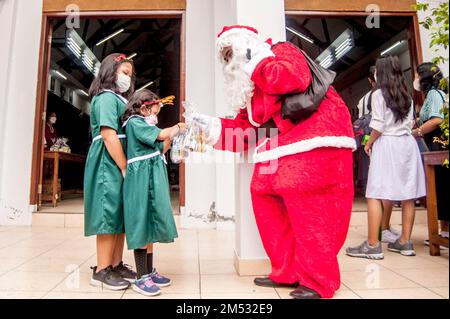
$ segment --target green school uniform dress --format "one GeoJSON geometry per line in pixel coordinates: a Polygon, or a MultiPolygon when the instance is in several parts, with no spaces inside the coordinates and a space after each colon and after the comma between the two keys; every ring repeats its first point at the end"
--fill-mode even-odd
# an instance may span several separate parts
{"type": "Polygon", "coordinates": [[[143,117],[133,116],[124,124],[127,137],[127,147],[128,163],[123,192],[124,196],[124,208],[125,230],[128,249],[139,249],[150,243],[169,243],[174,241],[178,236],[171,206],[168,177],[165,160],[162,153],[163,143],[156,139],[161,131],[158,127],[147,124],[143,117]]]}
{"type": "Polygon", "coordinates": [[[123,200],[122,198],[123,177],[121,171],[112,158],[106,148],[100,134],[101,127],[107,127],[115,130],[121,141],[126,152],[125,134],[124,136],[121,123],[121,117],[125,111],[126,107],[126,100],[122,97],[111,91],[104,91],[92,99],[91,108],[91,128],[93,140],[89,150],[85,169],[84,184],[85,236],[89,236],[101,234],[119,234],[124,233],[123,200]]]}

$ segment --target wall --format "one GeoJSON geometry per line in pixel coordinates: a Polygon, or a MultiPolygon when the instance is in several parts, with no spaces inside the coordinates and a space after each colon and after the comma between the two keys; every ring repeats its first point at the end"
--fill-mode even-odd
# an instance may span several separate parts
{"type": "Polygon", "coordinates": [[[37,77],[40,43],[42,0],[29,1],[25,0],[6,0],[1,3],[0,22],[2,49],[0,53],[0,59],[7,62],[0,65],[0,97],[1,101],[0,112],[1,129],[0,134],[0,225],[10,224],[31,225],[31,212],[33,208],[29,206],[29,197],[33,141],[37,77]]]}

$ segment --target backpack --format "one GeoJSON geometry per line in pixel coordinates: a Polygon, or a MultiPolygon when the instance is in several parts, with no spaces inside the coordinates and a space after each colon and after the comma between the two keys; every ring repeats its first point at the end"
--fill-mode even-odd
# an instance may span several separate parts
{"type": "Polygon", "coordinates": [[[370,113],[366,114],[365,106],[366,108],[366,101],[364,96],[363,107],[363,115],[353,123],[353,129],[357,146],[358,148],[364,146],[366,141],[366,136],[369,136],[373,130],[370,128],[370,124],[372,117],[372,96],[374,92],[372,89],[369,96],[369,100],[367,106],[370,113]]]}

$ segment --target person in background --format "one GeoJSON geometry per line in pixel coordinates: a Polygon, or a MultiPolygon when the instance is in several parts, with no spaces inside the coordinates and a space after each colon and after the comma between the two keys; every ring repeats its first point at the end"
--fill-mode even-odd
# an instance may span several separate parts
{"type": "Polygon", "coordinates": [[[370,126],[373,129],[369,140],[365,147],[365,151],[371,158],[366,195],[368,202],[368,240],[356,247],[350,247],[346,249],[347,256],[374,259],[384,259],[382,246],[379,240],[379,231],[382,221],[382,201],[402,201],[402,236],[394,242],[388,244],[388,250],[399,253],[405,256],[416,256],[411,238],[415,215],[415,199],[425,196],[426,192],[424,170],[418,146],[411,133],[413,120],[413,102],[408,90],[399,59],[395,56],[379,57],[376,66],[377,89],[373,95],[373,103],[372,118],[370,126]]]}
{"type": "MultiPolygon", "coordinates": [[[[424,93],[426,98],[420,112],[419,126],[413,130],[413,136],[425,138],[424,139],[429,151],[440,151],[444,150],[441,144],[434,142],[434,139],[441,137],[443,133],[440,127],[444,120],[444,116],[441,112],[445,102],[445,93],[441,88],[441,82],[444,77],[441,70],[434,63],[424,63],[418,66],[414,84],[415,90],[424,93]]],[[[448,182],[449,178],[449,169],[443,166],[437,166],[435,175],[436,181],[437,202],[438,210],[438,218],[441,222],[441,231],[440,235],[445,238],[449,238],[449,186],[448,182]]],[[[424,244],[429,245],[429,241],[427,239],[424,244]]]]}
{"type": "MultiPolygon", "coordinates": [[[[382,233],[382,237],[381,241],[385,243],[393,243],[402,235],[399,231],[391,227],[390,222],[393,207],[393,203],[389,201],[383,201],[382,233]]],[[[368,79],[371,89],[368,93],[364,95],[359,102],[357,107],[359,111],[359,118],[371,113],[372,111],[372,95],[377,89],[377,82],[375,77],[376,71],[376,65],[370,66],[368,79]]],[[[367,182],[370,161],[369,157],[364,150],[364,146],[357,150],[358,168],[358,185],[361,185],[365,189],[367,182]]]]}
{"type": "Polygon", "coordinates": [[[56,130],[54,126],[57,121],[57,116],[55,112],[51,112],[47,119],[47,122],[45,128],[45,138],[44,142],[45,146],[45,149],[48,150],[55,144],[58,138],[58,135],[56,130]]]}

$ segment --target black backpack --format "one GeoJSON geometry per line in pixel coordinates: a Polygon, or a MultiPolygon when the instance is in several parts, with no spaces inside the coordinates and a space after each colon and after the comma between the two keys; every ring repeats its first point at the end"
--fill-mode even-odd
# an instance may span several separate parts
{"type": "Polygon", "coordinates": [[[367,106],[369,113],[365,115],[366,111],[366,101],[364,98],[363,103],[363,115],[353,123],[353,129],[357,145],[358,148],[362,146],[362,142],[364,138],[365,135],[370,135],[372,130],[370,127],[370,123],[372,118],[372,96],[374,92],[374,90],[372,90],[369,95],[367,106]]]}

